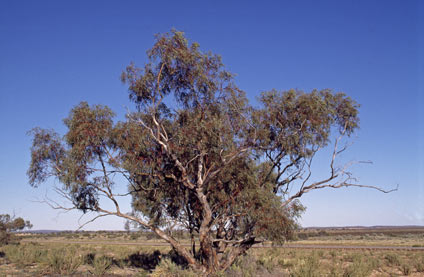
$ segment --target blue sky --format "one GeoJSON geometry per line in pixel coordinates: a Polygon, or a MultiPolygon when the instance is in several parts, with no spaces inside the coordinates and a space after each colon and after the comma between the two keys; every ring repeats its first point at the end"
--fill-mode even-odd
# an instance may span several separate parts
{"type": "MultiPolygon", "coordinates": [[[[62,122],[71,108],[81,101],[109,105],[121,118],[129,105],[126,88],[119,80],[120,73],[132,61],[141,66],[146,60],[146,51],[154,44],[154,34],[166,32],[173,28],[184,31],[190,40],[199,42],[202,50],[220,54],[229,70],[237,74],[237,83],[253,102],[260,92],[274,88],[281,90],[293,88],[305,90],[329,88],[345,92],[360,103],[361,128],[353,139],[354,143],[344,157],[345,160],[371,160],[374,164],[355,167],[354,172],[362,184],[391,188],[399,184],[399,191],[389,194],[361,189],[326,190],[308,194],[301,201],[308,207],[300,223],[305,226],[385,225],[424,224],[424,115],[423,111],[424,97],[424,1],[175,1],[44,1],[18,1],[0,1],[0,119],[1,123],[0,148],[0,213],[14,213],[30,220],[36,229],[75,229],[78,225],[79,213],[61,214],[33,200],[43,198],[46,193],[54,198],[51,188],[53,180],[37,189],[29,187],[26,172],[29,164],[31,139],[25,132],[36,126],[55,129],[63,134],[65,130],[62,122]]],[[[122,220],[109,218],[90,225],[87,229],[123,229],[122,220]]],[[[326,173],[324,165],[317,165],[317,177],[326,173]]],[[[324,155],[318,162],[329,161],[324,155]]]]}

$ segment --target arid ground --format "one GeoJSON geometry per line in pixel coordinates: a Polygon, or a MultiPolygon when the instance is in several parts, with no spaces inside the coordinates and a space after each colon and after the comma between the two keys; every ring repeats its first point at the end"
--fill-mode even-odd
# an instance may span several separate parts
{"type": "MultiPolygon", "coordinates": [[[[424,276],[424,227],[389,227],[359,228],[326,228],[304,229],[297,233],[294,240],[286,243],[282,246],[269,242],[258,245],[243,256],[226,272],[220,272],[217,276],[424,276]]],[[[184,268],[184,262],[175,255],[171,248],[150,233],[134,232],[101,232],[72,232],[16,234],[20,239],[18,243],[0,247],[0,276],[151,276],[198,276],[193,272],[184,268]]],[[[179,235],[182,240],[186,240],[183,233],[179,235]]]]}

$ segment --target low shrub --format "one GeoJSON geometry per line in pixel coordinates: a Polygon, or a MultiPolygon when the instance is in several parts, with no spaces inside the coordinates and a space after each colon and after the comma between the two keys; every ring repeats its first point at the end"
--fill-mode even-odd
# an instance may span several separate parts
{"type": "Polygon", "coordinates": [[[141,236],[141,234],[139,233],[131,233],[130,238],[132,240],[136,240],[140,238],[141,236]]]}
{"type": "Polygon", "coordinates": [[[77,272],[78,267],[83,264],[83,258],[77,254],[74,248],[68,249],[54,249],[49,252],[47,258],[45,262],[49,270],[56,274],[67,275],[71,275],[77,272]]]}
{"type": "Polygon", "coordinates": [[[29,244],[25,245],[8,245],[3,247],[5,255],[8,261],[15,264],[19,267],[23,267],[37,263],[39,263],[43,261],[47,254],[47,251],[40,249],[40,247],[35,244],[29,244]]]}
{"type": "Polygon", "coordinates": [[[231,266],[226,272],[228,276],[239,277],[253,277],[257,276],[256,271],[257,273],[257,265],[256,261],[252,255],[245,255],[237,258],[235,261],[231,266]]]}
{"type": "Polygon", "coordinates": [[[342,267],[340,264],[333,262],[330,267],[329,272],[327,276],[330,277],[338,277],[343,276],[343,272],[342,267]]]}
{"type": "Polygon", "coordinates": [[[297,235],[296,233],[296,238],[300,240],[307,240],[309,237],[310,236],[306,233],[298,233],[297,235]]]}
{"type": "Polygon", "coordinates": [[[368,260],[365,259],[359,255],[355,255],[353,259],[353,261],[351,265],[345,268],[343,275],[345,277],[356,277],[369,276],[371,273],[373,269],[373,263],[368,260]]]}
{"type": "Polygon", "coordinates": [[[312,254],[306,257],[306,259],[301,259],[298,263],[297,267],[295,269],[291,274],[291,276],[296,277],[317,277],[322,276],[322,274],[320,270],[320,263],[319,258],[317,252],[313,252],[312,254]]]}
{"type": "Polygon", "coordinates": [[[401,270],[404,275],[407,276],[411,274],[412,272],[412,268],[409,264],[405,263],[403,263],[400,267],[401,270]]]}
{"type": "Polygon", "coordinates": [[[424,271],[424,257],[420,258],[422,259],[417,258],[415,261],[415,268],[417,272],[423,273],[424,271]]]}
{"type": "Polygon", "coordinates": [[[5,231],[0,231],[0,246],[4,245],[9,244],[12,238],[11,234],[5,231]]]}
{"type": "Polygon", "coordinates": [[[388,264],[394,266],[400,266],[401,262],[399,257],[398,255],[394,253],[390,253],[385,256],[385,258],[388,264]]]}
{"type": "Polygon", "coordinates": [[[150,275],[152,277],[196,277],[199,275],[198,274],[190,270],[186,269],[185,270],[180,267],[172,262],[171,260],[167,259],[162,259],[158,265],[155,268],[150,275]]]}
{"type": "Polygon", "coordinates": [[[101,276],[105,275],[112,265],[113,259],[109,257],[105,256],[101,256],[99,257],[95,257],[92,263],[93,269],[93,270],[91,273],[96,276],[101,276]]]}
{"type": "Polygon", "coordinates": [[[158,234],[152,232],[148,232],[145,236],[147,241],[148,240],[156,240],[161,238],[157,235],[158,234]]]}

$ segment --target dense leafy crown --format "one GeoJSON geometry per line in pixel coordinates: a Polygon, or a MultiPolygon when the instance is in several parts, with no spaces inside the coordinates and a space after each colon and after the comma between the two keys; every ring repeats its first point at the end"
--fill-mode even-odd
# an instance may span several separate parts
{"type": "MultiPolygon", "coordinates": [[[[119,173],[125,178],[132,199],[133,213],[130,218],[153,230],[174,222],[179,226],[200,237],[202,259],[209,259],[210,251],[215,251],[218,256],[229,246],[242,245],[262,239],[283,240],[289,236],[302,209],[296,199],[309,190],[318,188],[343,176],[346,172],[337,170],[331,162],[331,178],[322,182],[308,183],[310,162],[315,153],[328,144],[334,130],[340,135],[350,135],[358,126],[358,104],[343,93],[333,93],[329,90],[315,90],[309,93],[296,90],[263,92],[258,99],[260,107],[251,106],[244,92],[234,84],[234,75],[226,71],[218,55],[200,52],[198,43],[189,44],[182,32],[174,31],[170,34],[158,35],[154,46],[148,53],[149,61],[142,69],[130,64],[120,77],[129,87],[129,97],[136,105],[136,111],[128,113],[126,122],[114,122],[112,110],[103,106],[90,106],[84,102],[75,107],[64,122],[69,130],[63,138],[49,130],[33,129],[32,161],[28,173],[32,185],[36,186],[50,176],[56,176],[63,185],[62,189],[78,209],[108,213],[100,207],[99,197],[110,198],[117,206],[115,214],[120,215],[113,177],[119,173]],[[299,183],[298,194],[288,195],[289,189],[299,183]]],[[[336,184],[346,186],[348,178],[336,184]]]]}

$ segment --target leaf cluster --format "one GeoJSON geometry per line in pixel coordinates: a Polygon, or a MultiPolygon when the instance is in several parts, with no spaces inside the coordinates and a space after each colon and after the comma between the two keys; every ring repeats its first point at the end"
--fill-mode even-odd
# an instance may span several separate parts
{"type": "Polygon", "coordinates": [[[9,233],[16,231],[20,231],[26,228],[30,229],[33,225],[29,222],[31,221],[26,221],[22,218],[21,217],[15,218],[14,217],[9,215],[10,214],[0,214],[0,245],[6,244],[10,242],[12,238],[11,234],[9,233]]]}
{"type": "Polygon", "coordinates": [[[131,194],[133,212],[130,218],[153,230],[176,222],[178,227],[187,229],[190,234],[201,236],[202,251],[208,251],[204,246],[208,244],[222,254],[227,246],[240,244],[241,253],[245,246],[259,239],[285,240],[290,236],[304,207],[296,199],[308,190],[318,188],[339,176],[331,163],[332,174],[328,180],[306,186],[309,176],[307,170],[316,152],[327,146],[334,135],[349,136],[359,127],[358,104],[343,93],[334,93],[330,90],[314,90],[308,93],[297,90],[263,92],[258,99],[260,107],[251,106],[244,92],[236,86],[233,74],[226,71],[219,55],[201,52],[197,43],[189,44],[183,33],[174,30],[169,34],[158,35],[153,48],[148,51],[148,62],[141,69],[130,63],[120,78],[128,85],[129,98],[136,106],[136,111],[129,112],[125,121],[116,122],[112,111],[106,106],[89,106],[85,101],[76,106],[64,121],[69,131],[62,137],[52,131],[37,128],[32,131],[33,139],[31,164],[28,173],[31,185],[36,186],[54,175],[63,185],[60,191],[70,200],[77,209],[121,215],[117,197],[131,194]],[[128,193],[120,194],[114,192],[116,175],[127,181],[128,193]],[[99,200],[103,197],[111,200],[117,208],[115,213],[101,209],[99,200]],[[290,189],[302,179],[299,193],[290,199],[290,189]]]}

